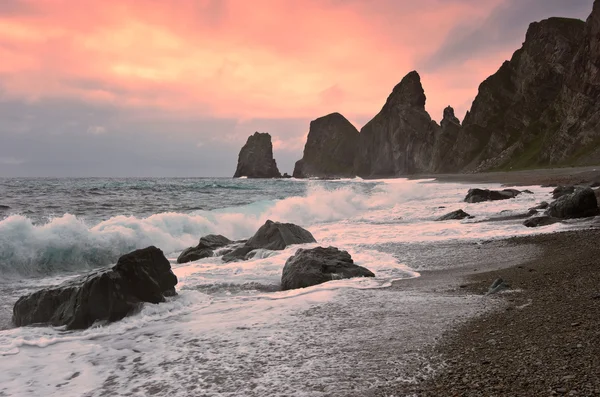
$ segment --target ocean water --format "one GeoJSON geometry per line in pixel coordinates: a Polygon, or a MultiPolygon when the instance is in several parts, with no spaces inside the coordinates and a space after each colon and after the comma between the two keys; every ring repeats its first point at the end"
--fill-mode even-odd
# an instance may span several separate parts
{"type": "MultiPolygon", "coordinates": [[[[550,188],[526,187],[533,192],[510,200],[472,204],[461,202],[471,185],[407,179],[318,181],[289,179],[265,180],[215,178],[25,179],[0,179],[0,329],[0,396],[75,395],[204,395],[208,396],[359,395],[383,382],[410,381],[408,366],[415,360],[417,348],[441,333],[451,320],[441,313],[452,305],[454,317],[471,315],[478,310],[478,298],[438,297],[390,290],[392,281],[416,277],[423,271],[461,265],[452,259],[452,244],[478,244],[492,239],[578,227],[579,223],[558,224],[540,229],[525,228],[520,221],[489,221],[495,217],[520,214],[541,201],[551,199],[550,188]],[[150,245],[160,247],[171,261],[179,280],[177,296],[160,305],[145,305],[140,312],[116,323],[73,332],[49,327],[12,328],[10,321],[12,306],[20,295],[63,281],[94,268],[113,265],[121,254],[150,245]],[[356,263],[375,272],[375,279],[339,280],[301,290],[283,292],[277,291],[284,262],[301,246],[288,247],[285,251],[265,252],[249,261],[224,264],[217,256],[182,265],[174,263],[179,253],[207,233],[220,233],[232,239],[248,238],[267,220],[296,223],[310,230],[318,243],[305,246],[331,245],[349,251],[356,263]],[[475,218],[459,221],[435,222],[436,218],[460,207],[475,218]],[[380,353],[397,340],[398,346],[412,346],[392,363],[380,353]],[[396,313],[407,326],[401,338],[382,313],[396,313]],[[374,346],[367,355],[359,346],[374,346]],[[394,373],[383,381],[382,373],[394,373]],[[378,345],[382,335],[388,342],[378,345]],[[441,261],[439,251],[447,252],[441,261]]],[[[497,188],[501,186],[489,184],[476,187],[497,188]]]]}

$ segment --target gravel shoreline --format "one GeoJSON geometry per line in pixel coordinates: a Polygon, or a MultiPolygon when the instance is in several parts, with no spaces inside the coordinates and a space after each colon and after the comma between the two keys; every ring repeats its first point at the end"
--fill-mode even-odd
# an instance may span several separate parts
{"type": "Polygon", "coordinates": [[[484,295],[493,281],[500,276],[510,284],[511,289],[499,294],[483,297],[499,303],[501,308],[472,319],[444,335],[441,342],[430,352],[430,360],[437,369],[436,375],[414,384],[400,384],[379,392],[380,396],[544,396],[559,395],[600,396],[600,267],[597,262],[600,257],[600,230],[588,229],[507,239],[506,243],[518,246],[534,244],[542,249],[542,253],[534,259],[513,267],[468,275],[455,293],[484,295]]]}

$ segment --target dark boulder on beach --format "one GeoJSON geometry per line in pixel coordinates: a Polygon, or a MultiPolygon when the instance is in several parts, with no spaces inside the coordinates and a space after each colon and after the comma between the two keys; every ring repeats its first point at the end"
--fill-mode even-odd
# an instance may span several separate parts
{"type": "Polygon", "coordinates": [[[117,264],[110,269],[94,272],[54,287],[47,288],[22,297],[15,304],[13,310],[13,321],[16,326],[24,326],[34,324],[42,324],[56,326],[64,326],[68,329],[86,329],[96,322],[111,322],[119,320],[132,313],[145,302],[157,304],[165,301],[165,297],[176,295],[175,288],[177,278],[171,269],[170,264],[160,249],[152,246],[134,251],[119,258],[117,264]]]}
{"type": "Polygon", "coordinates": [[[276,161],[273,157],[273,148],[270,134],[255,132],[255,134],[250,136],[245,144],[240,151],[238,161],[237,168],[233,178],[243,177],[254,178],[279,178],[281,175],[277,167],[276,161]]]}
{"type": "Polygon", "coordinates": [[[375,277],[374,273],[363,267],[355,265],[350,255],[347,251],[341,251],[337,248],[333,247],[317,247],[312,249],[298,249],[295,254],[287,260],[283,269],[281,283],[282,290],[287,290],[307,287],[338,279],[344,279],[358,277],[375,277]]]}
{"type": "Polygon", "coordinates": [[[245,259],[248,254],[253,250],[257,249],[280,250],[284,250],[288,245],[298,244],[315,243],[316,241],[309,231],[301,227],[291,223],[283,223],[267,220],[265,224],[259,228],[257,232],[242,246],[235,249],[231,252],[223,256],[222,260],[228,262],[245,259]]]}
{"type": "Polygon", "coordinates": [[[552,193],[553,197],[555,200],[565,195],[575,192],[575,186],[559,186],[554,189],[552,193]]]}
{"type": "Polygon", "coordinates": [[[505,189],[501,191],[474,188],[469,190],[464,200],[465,202],[472,203],[477,203],[486,201],[490,201],[510,199],[515,197],[521,193],[521,192],[515,189],[505,189]]]}
{"type": "Polygon", "coordinates": [[[560,198],[550,204],[546,212],[548,216],[565,219],[572,218],[581,218],[599,215],[600,211],[595,193],[591,188],[587,187],[588,188],[577,188],[574,193],[561,196],[560,198]]]}
{"type": "Polygon", "coordinates": [[[552,217],[545,215],[541,216],[535,217],[530,218],[525,221],[524,221],[523,225],[527,227],[538,227],[547,226],[556,223],[560,222],[560,219],[552,217]]]}
{"type": "Polygon", "coordinates": [[[345,117],[338,113],[333,113],[311,121],[310,127],[302,159],[297,161],[292,175],[297,178],[320,177],[354,177],[354,159],[356,154],[359,132],[345,117]]]}
{"type": "Polygon", "coordinates": [[[454,211],[444,215],[436,219],[436,221],[456,220],[460,220],[471,217],[472,216],[465,212],[461,209],[454,211]]]}
{"type": "Polygon", "coordinates": [[[199,244],[197,246],[188,248],[181,253],[177,259],[177,263],[185,263],[198,260],[204,258],[214,256],[214,250],[216,249],[233,243],[234,242],[223,236],[211,234],[204,236],[199,240],[199,244]]]}

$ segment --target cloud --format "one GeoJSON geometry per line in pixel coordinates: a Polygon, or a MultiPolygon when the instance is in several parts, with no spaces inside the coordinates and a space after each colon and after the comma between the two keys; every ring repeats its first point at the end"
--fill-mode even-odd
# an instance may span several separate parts
{"type": "Polygon", "coordinates": [[[593,0],[508,0],[501,3],[483,20],[468,21],[457,25],[450,31],[442,44],[431,54],[419,62],[420,67],[427,72],[432,73],[466,61],[496,53],[511,53],[517,49],[524,38],[526,30],[530,23],[554,16],[581,18],[585,18],[591,11],[593,0]]]}

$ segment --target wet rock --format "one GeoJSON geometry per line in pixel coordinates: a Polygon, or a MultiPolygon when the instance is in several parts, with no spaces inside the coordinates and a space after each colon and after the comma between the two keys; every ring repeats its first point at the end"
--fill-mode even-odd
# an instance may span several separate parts
{"type": "Polygon", "coordinates": [[[552,193],[553,197],[553,199],[557,199],[565,195],[575,192],[575,186],[559,186],[554,189],[552,193]]]}
{"type": "Polygon", "coordinates": [[[283,177],[281,178],[288,179],[293,177],[287,173],[285,173],[281,176],[283,177]]]}
{"type": "Polygon", "coordinates": [[[523,225],[527,227],[538,227],[547,226],[556,223],[560,222],[560,219],[552,217],[545,215],[542,216],[530,218],[524,221],[523,225]]]}
{"type": "Polygon", "coordinates": [[[244,260],[251,251],[256,249],[279,250],[284,250],[288,245],[298,244],[315,243],[316,241],[310,232],[297,225],[290,223],[283,223],[267,220],[265,224],[242,246],[223,256],[222,261],[229,262],[239,260],[244,260]]]}
{"type": "Polygon", "coordinates": [[[257,132],[250,136],[245,144],[240,151],[238,159],[237,168],[233,178],[243,177],[254,178],[277,178],[281,176],[276,163],[273,157],[273,148],[270,134],[257,132]]]}
{"type": "Polygon", "coordinates": [[[548,208],[549,204],[548,202],[544,201],[541,202],[541,203],[536,206],[529,209],[530,211],[533,210],[543,210],[548,208]]]}
{"type": "Polygon", "coordinates": [[[588,188],[579,188],[573,193],[564,195],[549,205],[549,207],[545,213],[550,216],[563,219],[574,218],[580,218],[594,216],[598,215],[600,212],[595,193],[591,188],[587,187],[588,188]]]}
{"type": "Polygon", "coordinates": [[[477,203],[486,201],[490,201],[510,199],[515,197],[521,193],[521,192],[515,189],[505,189],[501,191],[474,188],[469,190],[464,200],[465,202],[472,203],[477,203]]]}
{"type": "Polygon", "coordinates": [[[436,219],[436,221],[457,220],[459,220],[471,217],[472,216],[465,212],[461,209],[454,211],[444,215],[436,219]]]}
{"type": "Polygon", "coordinates": [[[287,290],[307,287],[338,279],[344,279],[356,277],[374,277],[375,275],[369,270],[361,266],[355,265],[350,255],[347,251],[341,251],[334,247],[317,247],[312,249],[298,249],[295,254],[286,261],[282,274],[281,284],[282,290],[287,290]]]}
{"type": "Polygon", "coordinates": [[[527,213],[522,213],[511,215],[507,215],[503,216],[493,217],[487,220],[489,222],[503,221],[516,220],[527,218],[537,214],[537,211],[533,209],[529,209],[527,213]]]}
{"type": "Polygon", "coordinates": [[[195,247],[189,247],[181,253],[177,259],[177,263],[185,263],[213,256],[215,249],[223,247],[234,242],[223,236],[211,234],[211,235],[204,236],[199,240],[199,244],[195,247]]]}
{"type": "Polygon", "coordinates": [[[13,311],[13,321],[15,325],[20,326],[35,324],[46,324],[56,326],[65,326],[69,329],[84,329],[97,322],[111,322],[119,320],[138,309],[143,302],[158,304],[165,301],[165,297],[175,295],[176,276],[171,270],[170,264],[160,249],[152,246],[147,248],[134,251],[119,258],[117,264],[110,269],[94,272],[54,287],[47,288],[22,297],[15,303],[13,311]]]}

